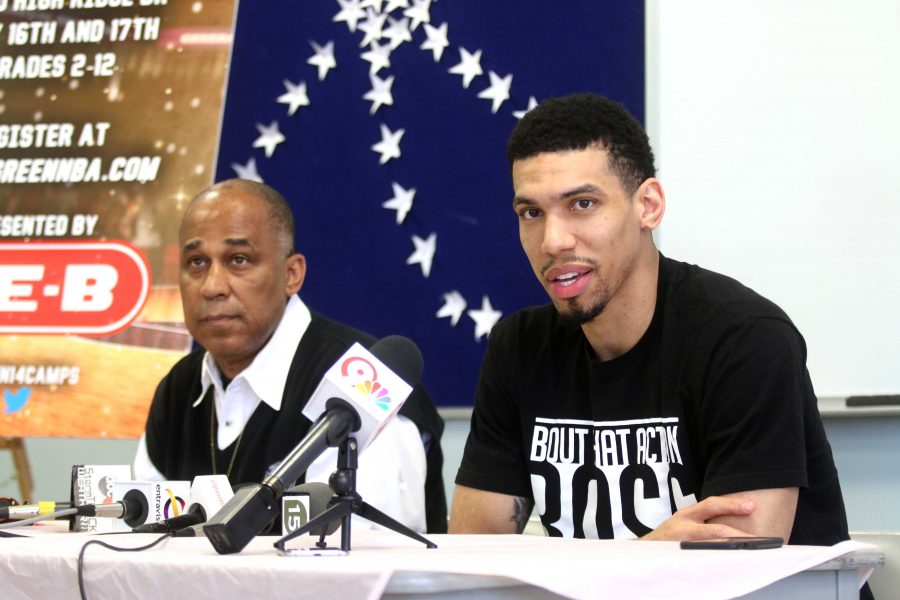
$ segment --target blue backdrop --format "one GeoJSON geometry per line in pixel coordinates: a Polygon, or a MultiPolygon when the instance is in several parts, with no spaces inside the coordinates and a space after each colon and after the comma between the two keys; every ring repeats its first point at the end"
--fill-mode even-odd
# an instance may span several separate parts
{"type": "Polygon", "coordinates": [[[416,340],[425,358],[424,384],[439,405],[470,406],[489,327],[501,315],[547,301],[519,245],[505,145],[517,116],[531,101],[581,91],[597,91],[621,102],[644,121],[644,3],[609,0],[529,0],[503,1],[463,0],[271,0],[240,2],[215,179],[239,176],[257,178],[283,192],[297,214],[297,247],[308,259],[308,275],[300,296],[315,310],[381,337],[395,332],[416,340]],[[335,67],[327,62],[332,47],[335,67]]]}

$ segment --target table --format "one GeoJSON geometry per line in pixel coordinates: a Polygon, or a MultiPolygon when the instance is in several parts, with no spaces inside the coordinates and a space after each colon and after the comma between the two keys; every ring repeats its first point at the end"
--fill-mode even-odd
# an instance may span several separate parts
{"type": "MultiPolygon", "coordinates": [[[[342,557],[281,557],[273,550],[274,537],[256,537],[240,554],[218,555],[205,538],[169,539],[150,551],[117,553],[92,545],[85,554],[85,580],[88,599],[190,597],[248,600],[255,597],[367,600],[416,597],[457,598],[466,593],[522,598],[581,598],[612,597],[649,598],[771,598],[783,593],[785,598],[856,598],[861,583],[884,559],[876,546],[849,541],[832,547],[789,546],[773,550],[733,551],[711,550],[680,550],[677,543],[603,540],[579,540],[516,535],[429,535],[439,548],[433,550],[393,532],[353,530],[353,551],[342,557]]],[[[122,547],[136,547],[153,541],[158,536],[142,534],[96,536],[62,531],[58,525],[16,529],[32,538],[0,538],[0,595],[6,600],[21,598],[62,600],[79,598],[76,570],[77,555],[86,541],[96,539],[122,547]]],[[[300,537],[289,545],[312,545],[314,538],[300,537]]],[[[328,540],[339,546],[338,533],[328,540]]]]}

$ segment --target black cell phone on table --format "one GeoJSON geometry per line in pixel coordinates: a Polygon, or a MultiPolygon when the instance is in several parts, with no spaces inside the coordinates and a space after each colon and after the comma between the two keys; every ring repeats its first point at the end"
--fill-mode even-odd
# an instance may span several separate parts
{"type": "Polygon", "coordinates": [[[780,537],[724,537],[704,540],[681,541],[679,546],[683,549],[766,549],[778,548],[784,545],[784,539],[780,537]]]}

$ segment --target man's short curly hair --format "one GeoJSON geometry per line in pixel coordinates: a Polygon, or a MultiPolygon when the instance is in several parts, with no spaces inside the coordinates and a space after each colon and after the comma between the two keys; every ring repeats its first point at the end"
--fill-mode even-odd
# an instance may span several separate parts
{"type": "Polygon", "coordinates": [[[598,94],[582,93],[546,100],[524,116],[512,131],[507,146],[507,157],[511,168],[515,161],[526,159],[547,152],[559,152],[573,150],[583,150],[595,145],[606,150],[609,157],[609,167],[618,177],[625,191],[631,195],[647,178],[655,177],[654,156],[646,133],[640,123],[620,104],[598,94]]]}

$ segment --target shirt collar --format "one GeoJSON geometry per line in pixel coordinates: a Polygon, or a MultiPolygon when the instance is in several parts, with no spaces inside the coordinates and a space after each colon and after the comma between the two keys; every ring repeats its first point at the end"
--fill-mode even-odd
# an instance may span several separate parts
{"type": "MultiPolygon", "coordinates": [[[[280,410],[287,377],[297,348],[311,321],[311,314],[308,308],[298,296],[292,295],[288,302],[281,320],[271,338],[254,358],[250,365],[237,375],[235,379],[243,378],[258,397],[276,411],[280,410]]],[[[221,374],[211,354],[207,351],[204,355],[201,373],[201,392],[192,406],[196,408],[202,401],[211,384],[222,390],[221,374]]]]}

